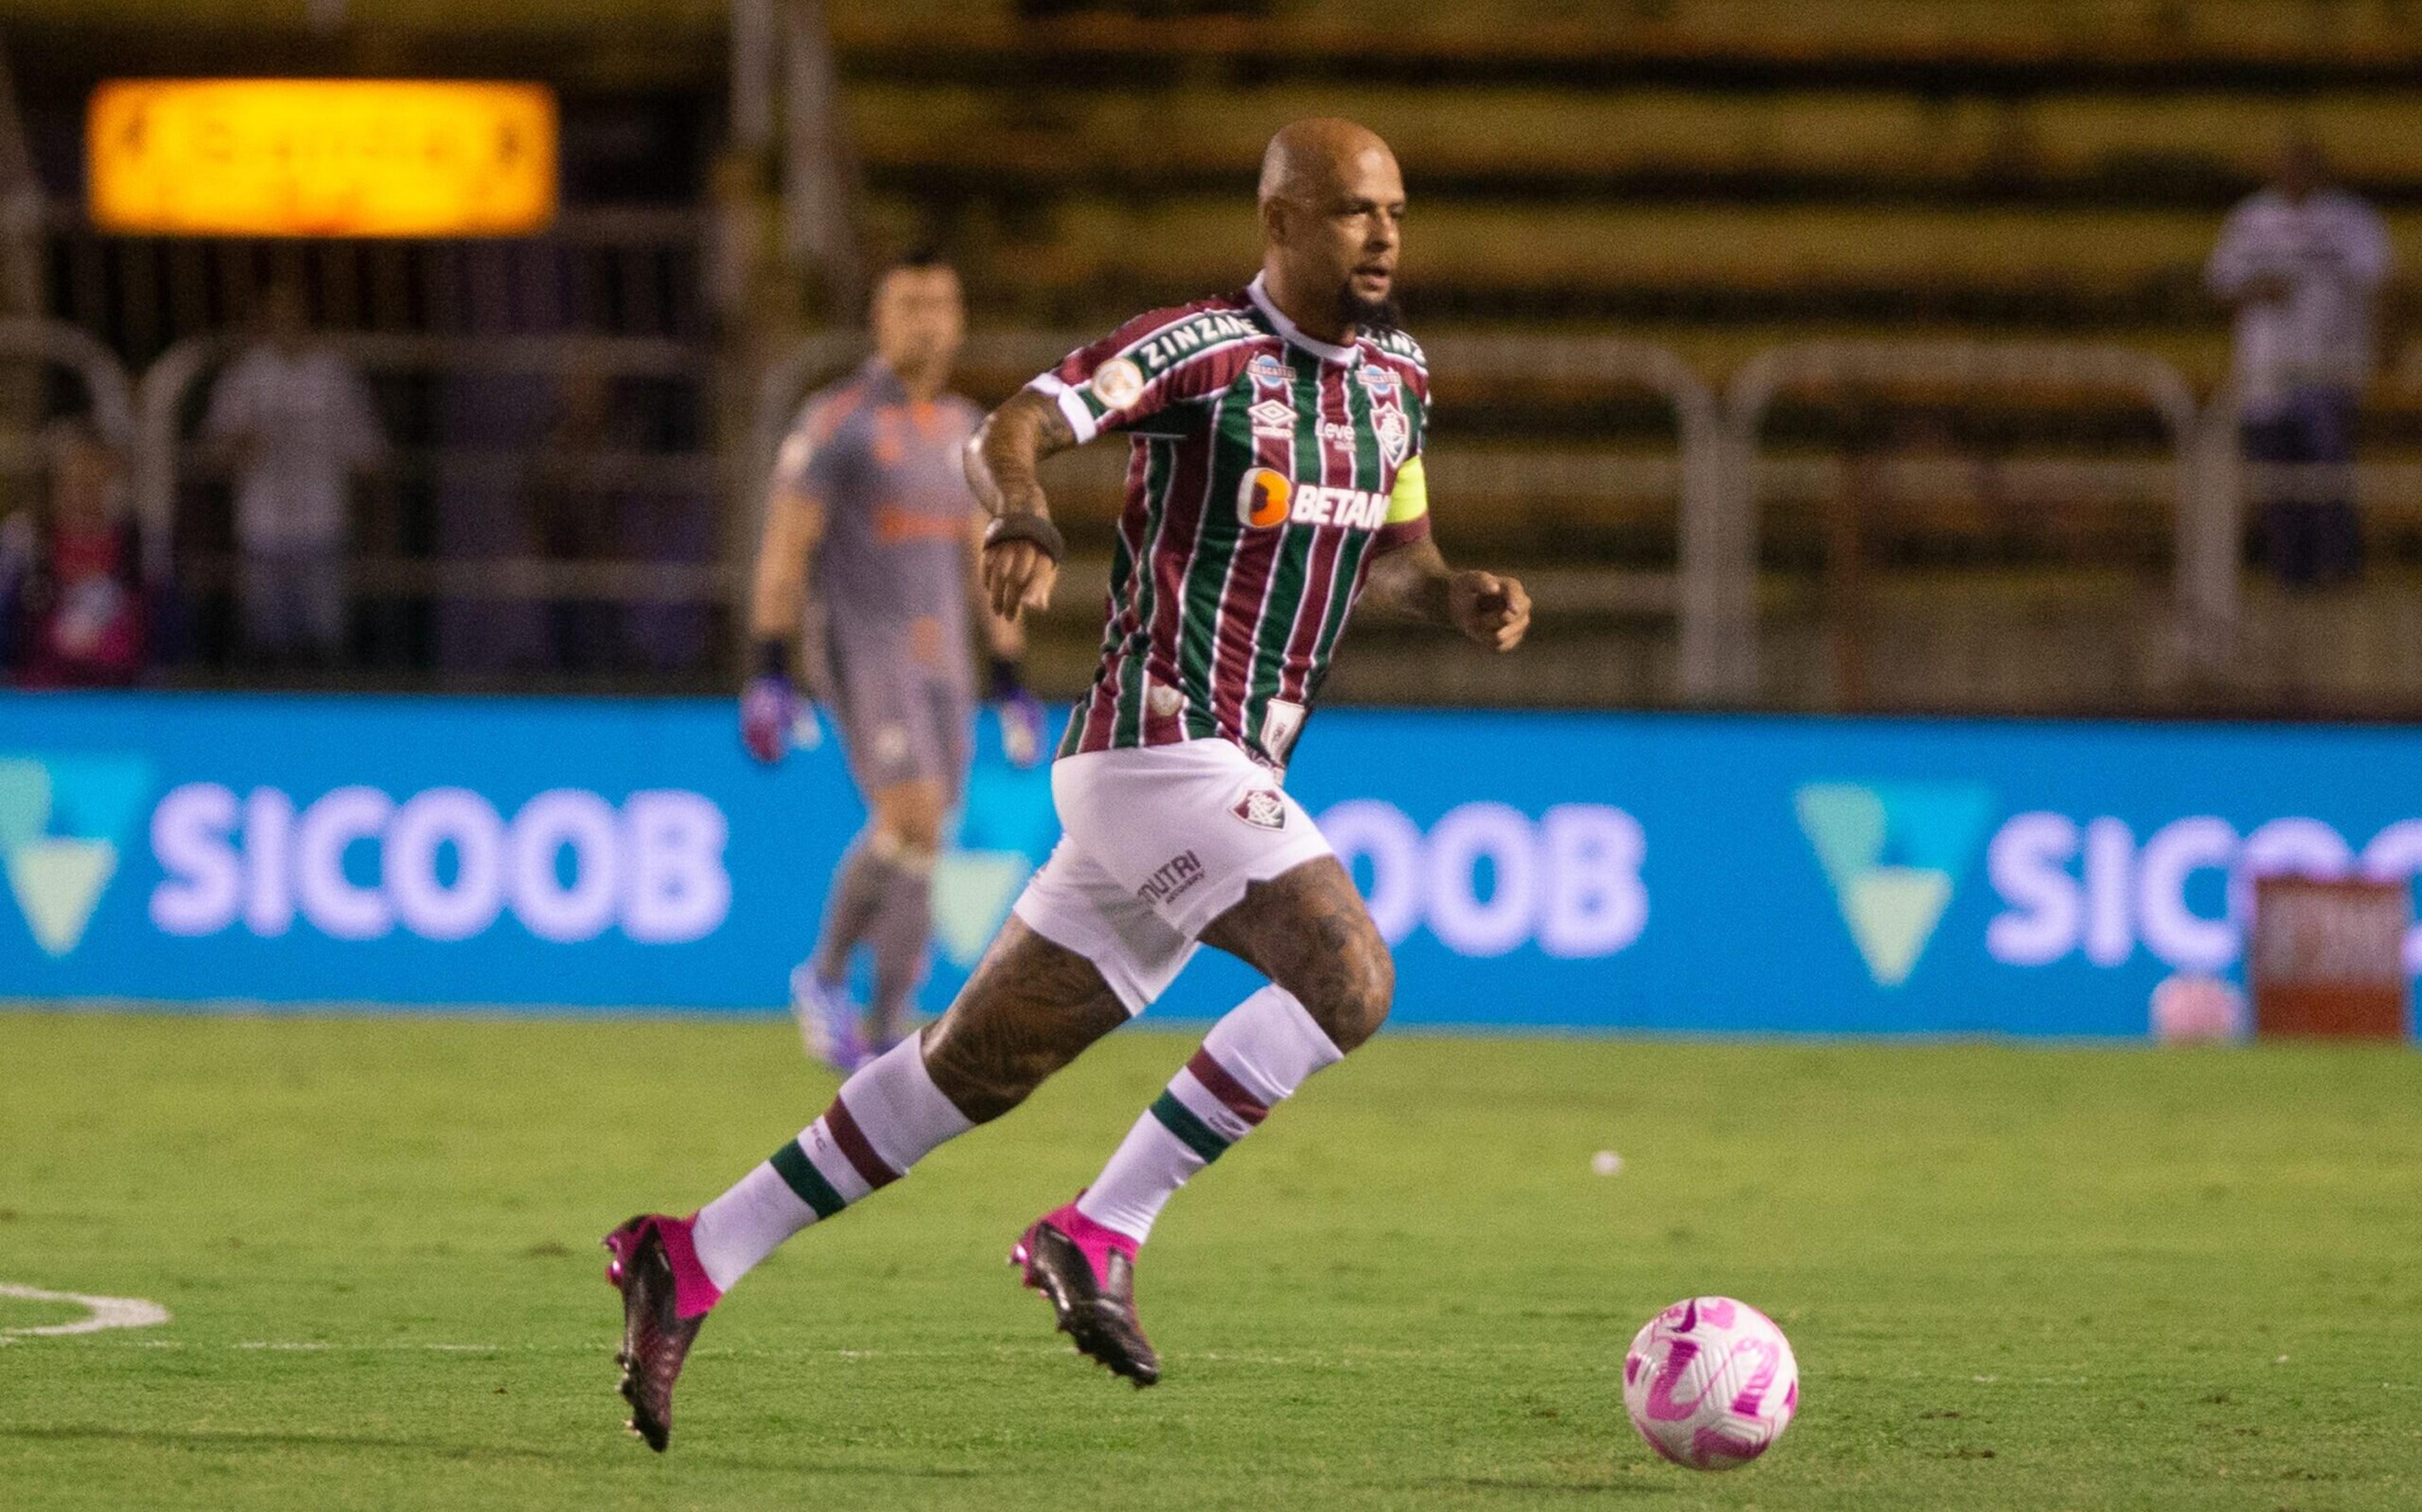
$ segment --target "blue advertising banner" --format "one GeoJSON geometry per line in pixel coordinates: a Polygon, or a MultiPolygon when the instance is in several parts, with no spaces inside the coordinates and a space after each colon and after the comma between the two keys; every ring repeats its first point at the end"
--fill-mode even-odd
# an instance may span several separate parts
{"type": "MultiPolygon", "coordinates": [[[[2256,875],[2412,877],[2422,865],[2421,733],[2403,730],[1338,709],[1314,722],[1288,781],[1349,863],[1399,957],[1399,1023],[1722,1031],[2141,1036],[2154,986],[2172,975],[2236,973],[2256,875]]],[[[830,742],[764,770],[742,755],[726,702],[68,694],[0,696],[0,997],[733,1011],[774,1007],[813,936],[827,875],[863,817],[830,742]]],[[[1057,835],[1046,772],[1009,769],[988,726],[953,846],[937,872],[936,971],[926,1005],[945,1004],[1057,835]]],[[[1163,1006],[1183,1017],[1218,1014],[1251,986],[1244,968],[1207,951],[1163,1006]]],[[[2408,973],[2422,971],[2421,932],[2406,943],[2408,973]]]]}

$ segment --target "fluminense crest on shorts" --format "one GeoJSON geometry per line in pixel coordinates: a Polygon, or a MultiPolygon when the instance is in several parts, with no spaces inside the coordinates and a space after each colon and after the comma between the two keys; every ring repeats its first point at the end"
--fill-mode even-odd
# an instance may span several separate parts
{"type": "Polygon", "coordinates": [[[1276,831],[1283,828],[1286,820],[1284,803],[1275,791],[1256,787],[1243,795],[1231,809],[1235,816],[1248,823],[1263,829],[1276,831]]]}

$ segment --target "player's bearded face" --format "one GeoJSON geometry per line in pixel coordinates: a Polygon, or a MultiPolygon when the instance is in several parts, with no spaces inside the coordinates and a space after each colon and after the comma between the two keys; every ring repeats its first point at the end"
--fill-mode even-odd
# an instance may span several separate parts
{"type": "Polygon", "coordinates": [[[1346,329],[1391,330],[1401,324],[1394,280],[1405,205],[1401,177],[1392,159],[1383,151],[1370,151],[1349,164],[1323,219],[1323,242],[1336,277],[1338,317],[1346,329]]]}
{"type": "Polygon", "coordinates": [[[1339,288],[1338,306],[1339,319],[1349,330],[1358,327],[1376,333],[1393,331],[1401,325],[1401,306],[1392,293],[1375,299],[1359,294],[1350,279],[1339,288]]]}
{"type": "Polygon", "coordinates": [[[878,288],[872,311],[873,335],[879,353],[894,371],[922,373],[950,366],[963,339],[965,325],[964,303],[959,279],[952,269],[939,267],[893,269],[878,288]]]}

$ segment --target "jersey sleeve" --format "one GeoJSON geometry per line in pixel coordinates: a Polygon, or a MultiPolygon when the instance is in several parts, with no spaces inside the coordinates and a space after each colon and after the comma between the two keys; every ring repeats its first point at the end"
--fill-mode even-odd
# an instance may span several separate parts
{"type": "Polygon", "coordinates": [[[2226,216],[2205,270],[2206,285],[2215,296],[2225,301],[2236,299],[2257,273],[2270,271],[2268,251],[2262,246],[2257,209],[2251,202],[2239,205],[2226,216]]]}
{"type": "Polygon", "coordinates": [[[1267,335],[1238,313],[1216,307],[1189,306],[1140,316],[1103,339],[1078,350],[1028,385],[1054,399],[1080,445],[1109,429],[1152,431],[1154,418],[1219,392],[1235,380],[1255,346],[1267,335]]]}
{"type": "Polygon", "coordinates": [[[781,444],[773,475],[775,491],[801,494],[828,507],[843,496],[853,465],[846,422],[858,407],[854,393],[824,394],[809,401],[781,444]]]}
{"type": "Polygon", "coordinates": [[[2350,196],[2347,202],[2346,216],[2347,260],[2352,279],[2367,292],[2384,282],[2394,264],[2394,250],[2384,222],[2371,205],[2350,196]]]}

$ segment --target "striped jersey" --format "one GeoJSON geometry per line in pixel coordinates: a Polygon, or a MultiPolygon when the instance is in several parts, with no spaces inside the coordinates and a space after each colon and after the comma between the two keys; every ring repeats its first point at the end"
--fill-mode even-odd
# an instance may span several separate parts
{"type": "Polygon", "coordinates": [[[1272,768],[1284,767],[1375,555],[1429,534],[1422,454],[1429,385],[1421,349],[1402,333],[1361,334],[1347,347],[1306,336],[1268,299],[1259,279],[1242,292],[1144,315],[1068,358],[1031,385],[1054,399],[1081,444],[1110,429],[1130,436],[1130,457],[1109,585],[1101,664],[1068,729],[1060,755],[1214,738],[1229,740],[1272,768]]]}

